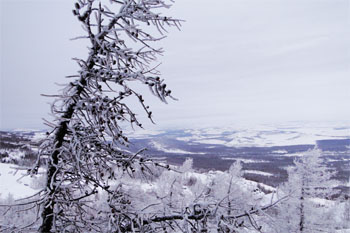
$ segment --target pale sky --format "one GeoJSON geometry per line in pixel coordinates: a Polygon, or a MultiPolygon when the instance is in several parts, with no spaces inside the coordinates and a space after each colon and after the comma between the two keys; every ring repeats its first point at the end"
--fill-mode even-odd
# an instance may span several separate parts
{"type": "MultiPolygon", "coordinates": [[[[212,126],[244,122],[325,121],[346,121],[350,120],[349,24],[350,10],[348,0],[220,0],[216,1],[202,0],[177,0],[169,13],[174,16],[186,20],[181,31],[171,30],[169,36],[160,44],[165,50],[165,55],[158,60],[163,63],[160,69],[168,85],[179,101],[170,101],[167,106],[151,95],[146,95],[146,100],[152,107],[158,127],[188,127],[194,125],[212,126]]],[[[80,41],[72,41],[68,39],[81,35],[83,31],[71,12],[74,1],[64,0],[55,1],[21,0],[1,0],[1,94],[0,129],[27,128],[43,128],[42,118],[48,118],[50,99],[40,96],[40,94],[55,94],[59,88],[53,83],[63,83],[67,81],[64,77],[75,73],[78,69],[72,57],[86,58],[86,45],[80,41]]]]}

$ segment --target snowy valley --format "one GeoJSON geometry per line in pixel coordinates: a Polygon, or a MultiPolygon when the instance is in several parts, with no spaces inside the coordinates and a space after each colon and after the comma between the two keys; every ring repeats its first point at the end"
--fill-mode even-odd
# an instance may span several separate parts
{"type": "MultiPolygon", "coordinates": [[[[322,214],[311,221],[322,219],[333,226],[336,232],[350,232],[345,216],[348,210],[350,161],[349,144],[350,146],[349,127],[339,125],[324,127],[304,127],[266,126],[254,129],[240,128],[214,128],[150,131],[142,130],[129,132],[130,144],[124,150],[134,153],[142,148],[148,148],[145,154],[161,162],[166,161],[171,164],[170,169],[154,168],[155,177],[131,179],[116,168],[117,179],[111,180],[105,178],[106,184],[115,187],[123,184],[123,189],[137,200],[134,205],[146,210],[144,214],[150,214],[158,208],[147,203],[169,202],[177,206],[179,211],[192,203],[197,203],[201,211],[216,208],[210,205],[213,200],[221,199],[226,202],[226,195],[230,196],[235,199],[235,205],[241,206],[237,209],[250,209],[254,212],[256,208],[260,210],[273,204],[272,208],[263,213],[271,218],[274,214],[292,203],[283,199],[294,200],[295,190],[290,190],[292,182],[289,174],[297,174],[291,172],[295,167],[295,160],[299,160],[309,153],[316,145],[322,159],[322,165],[334,173],[330,186],[332,195],[322,196],[318,194],[309,198],[310,206],[317,206],[322,214]],[[210,195],[203,197],[203,192],[208,192],[212,190],[210,195]],[[178,193],[172,197],[168,192],[178,193]]],[[[15,199],[27,197],[36,194],[45,184],[45,168],[40,169],[37,177],[26,177],[28,167],[34,162],[38,144],[45,136],[45,131],[15,130],[1,133],[0,164],[0,199],[2,204],[15,203],[15,199]]],[[[255,232],[261,227],[261,232],[286,232],[286,228],[282,229],[261,214],[254,218],[256,227],[246,227],[244,232],[255,232]]],[[[13,217],[0,217],[0,223],[8,223],[9,228],[19,219],[29,224],[32,218],[13,217]]],[[[102,193],[95,202],[100,203],[105,197],[102,193]]],[[[283,217],[293,222],[293,213],[283,217]]],[[[246,219],[235,220],[235,224],[243,224],[246,219]]],[[[242,214],[238,211],[228,214],[237,216],[242,214]]],[[[27,216],[35,214],[31,211],[27,216]]],[[[294,208],[288,207],[290,212],[294,208]]]]}

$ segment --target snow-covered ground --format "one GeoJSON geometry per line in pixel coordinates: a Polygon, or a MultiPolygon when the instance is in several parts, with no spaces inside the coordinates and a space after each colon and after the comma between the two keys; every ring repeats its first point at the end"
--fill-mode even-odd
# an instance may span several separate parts
{"type": "Polygon", "coordinates": [[[137,129],[138,130],[128,132],[126,135],[131,138],[138,138],[136,139],[149,138],[150,136],[154,136],[166,133],[166,131],[160,130],[153,130],[137,129]]]}
{"type": "MultiPolygon", "coordinates": [[[[0,163],[0,199],[6,199],[10,194],[15,199],[22,198],[33,195],[38,192],[43,185],[45,181],[42,175],[37,176],[39,177],[32,177],[26,176],[27,170],[12,164],[6,163],[0,163]]],[[[216,176],[219,177],[225,175],[225,173],[220,171],[211,171],[208,173],[200,173],[193,171],[189,172],[185,172],[183,177],[194,177],[199,180],[203,183],[207,183],[216,176]]],[[[239,180],[239,186],[246,191],[251,190],[255,190],[258,185],[263,185],[256,182],[243,179],[239,180]]],[[[146,183],[140,183],[139,185],[143,187],[146,191],[152,187],[152,184],[146,183]]],[[[268,190],[273,191],[276,189],[267,185],[263,186],[268,190]]],[[[260,174],[263,172],[255,171],[245,171],[251,173],[249,172],[260,174]]],[[[263,173],[263,175],[269,176],[273,174],[267,173],[263,173]]],[[[39,173],[43,174],[44,170],[40,168],[39,173]]],[[[178,168],[181,170],[182,168],[178,168]]]]}
{"type": "MultiPolygon", "coordinates": [[[[216,171],[210,171],[207,173],[199,173],[187,166],[185,164],[177,168],[181,173],[173,171],[166,171],[154,181],[150,182],[145,182],[138,179],[134,179],[128,178],[124,188],[132,190],[139,190],[144,193],[151,196],[164,194],[164,190],[168,190],[171,185],[176,181],[181,185],[180,189],[182,194],[181,199],[183,204],[190,205],[193,200],[196,196],[196,186],[200,184],[215,184],[215,182],[220,182],[224,180],[230,180],[228,172],[216,171]],[[191,185],[188,181],[194,180],[191,185]]],[[[16,170],[19,168],[11,164],[6,164],[0,163],[0,200],[7,200],[11,195],[14,199],[23,198],[35,194],[42,186],[44,180],[43,177],[36,178],[24,177],[26,170],[16,170]]],[[[241,178],[235,178],[233,184],[237,188],[237,192],[246,194],[251,196],[249,200],[255,203],[248,203],[249,205],[253,204],[259,206],[265,206],[275,202],[282,196],[276,195],[277,189],[270,186],[241,178]],[[267,195],[262,190],[270,192],[267,195]]],[[[314,198],[314,202],[331,211],[337,216],[335,218],[338,224],[342,221],[342,214],[346,204],[343,202],[338,205],[333,201],[318,198],[314,198]]],[[[250,173],[263,175],[268,177],[274,175],[270,173],[252,170],[248,170],[244,173],[250,173]]],[[[336,232],[339,233],[349,233],[350,230],[343,229],[336,232]]],[[[216,187],[216,189],[221,188],[226,191],[226,185],[221,187],[216,187]]],[[[249,232],[256,232],[254,231],[246,231],[249,232]]]]}
{"type": "Polygon", "coordinates": [[[41,178],[32,178],[26,175],[27,171],[15,165],[11,164],[4,163],[0,163],[0,198],[3,199],[7,198],[11,194],[15,199],[22,198],[35,194],[40,188],[42,182],[41,178]]]}
{"type": "MultiPolygon", "coordinates": [[[[294,123],[275,125],[270,124],[262,125],[233,126],[190,129],[184,129],[182,135],[178,134],[172,138],[190,144],[195,143],[213,145],[223,145],[229,147],[265,147],[280,146],[303,145],[315,145],[318,140],[341,139],[350,139],[350,127],[348,123],[328,123],[316,124],[297,122],[299,123],[294,123]]],[[[134,131],[129,131],[125,134],[132,139],[150,139],[158,137],[162,137],[163,134],[171,136],[171,131],[165,130],[151,130],[137,129],[134,131]]],[[[31,131],[35,134],[30,138],[36,142],[45,137],[45,132],[41,131],[31,131]]],[[[19,129],[14,132],[25,133],[31,132],[29,130],[19,129]]],[[[171,150],[177,150],[177,149],[167,148],[163,145],[162,149],[171,150]]],[[[275,153],[279,153],[283,154],[285,152],[276,150],[275,153]]],[[[158,144],[156,143],[157,149],[161,150],[158,144]]]]}
{"type": "Polygon", "coordinates": [[[238,160],[242,162],[243,163],[269,163],[269,161],[264,160],[260,160],[246,159],[238,158],[240,159],[229,157],[221,157],[222,160],[231,160],[235,161],[238,160]]]}
{"type": "MultiPolygon", "coordinates": [[[[38,192],[42,188],[45,181],[42,175],[38,177],[32,177],[26,176],[27,170],[12,164],[6,163],[0,163],[0,199],[6,199],[10,195],[15,199],[27,197],[32,195],[38,192]]],[[[208,173],[199,173],[192,171],[190,172],[185,172],[183,177],[194,177],[199,180],[203,183],[207,183],[216,176],[221,176],[226,173],[219,171],[211,171],[208,173]]],[[[258,184],[257,182],[241,179],[239,185],[244,191],[256,189],[258,184]]],[[[153,188],[151,183],[139,183],[146,191],[153,188]]],[[[276,189],[268,185],[264,185],[266,189],[267,189],[272,191],[276,189]]],[[[45,170],[41,169],[38,171],[43,174],[45,170]]],[[[176,172],[170,172],[176,174],[176,172]]],[[[181,166],[179,169],[181,170],[181,166]]]]}
{"type": "Polygon", "coordinates": [[[264,147],[279,146],[302,145],[315,145],[317,140],[338,139],[350,139],[350,127],[347,125],[339,124],[325,124],[321,125],[309,124],[303,124],[299,123],[294,125],[262,125],[254,127],[234,127],[214,128],[210,128],[190,130],[185,130],[186,134],[191,134],[183,137],[177,137],[177,140],[189,142],[193,142],[207,144],[217,144],[232,147],[264,147]]]}
{"type": "Polygon", "coordinates": [[[167,153],[184,154],[204,154],[202,153],[195,153],[179,149],[175,148],[171,148],[171,149],[166,147],[166,146],[159,143],[155,141],[153,141],[149,144],[159,151],[165,152],[167,153]]]}
{"type": "Polygon", "coordinates": [[[272,176],[273,176],[273,174],[268,172],[259,171],[255,170],[245,170],[244,173],[249,174],[255,174],[269,177],[272,176]]]}

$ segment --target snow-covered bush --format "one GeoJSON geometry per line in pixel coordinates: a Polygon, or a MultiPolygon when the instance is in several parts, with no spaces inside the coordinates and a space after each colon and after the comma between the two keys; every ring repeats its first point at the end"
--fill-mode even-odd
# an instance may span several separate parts
{"type": "MultiPolygon", "coordinates": [[[[24,227],[26,230],[24,232],[37,232],[38,224],[39,213],[37,208],[29,208],[36,203],[32,203],[31,205],[25,204],[27,205],[20,205],[21,202],[15,201],[12,195],[8,195],[9,196],[5,197],[0,198],[0,206],[3,206],[0,209],[0,232],[22,232],[18,227],[24,227]]],[[[32,199],[24,201],[27,203],[34,200],[32,199]]]]}
{"type": "Polygon", "coordinates": [[[16,149],[12,150],[7,150],[6,153],[7,156],[4,156],[1,161],[1,162],[6,163],[17,163],[22,160],[25,156],[25,151],[23,151],[19,149],[16,149]]]}

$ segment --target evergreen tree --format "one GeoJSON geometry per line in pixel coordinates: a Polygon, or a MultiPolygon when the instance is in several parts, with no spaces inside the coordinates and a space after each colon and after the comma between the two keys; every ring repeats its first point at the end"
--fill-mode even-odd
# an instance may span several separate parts
{"type": "Polygon", "coordinates": [[[321,151],[317,149],[307,151],[301,158],[295,160],[295,167],[288,169],[288,181],[280,187],[284,195],[289,195],[289,198],[280,205],[278,217],[282,224],[280,224],[281,231],[286,232],[318,232],[326,229],[330,232],[334,230],[334,222],[327,213],[328,210],[325,205],[326,200],[331,198],[334,193],[333,188],[337,182],[331,179],[336,174],[325,166],[321,157],[321,151]]]}

